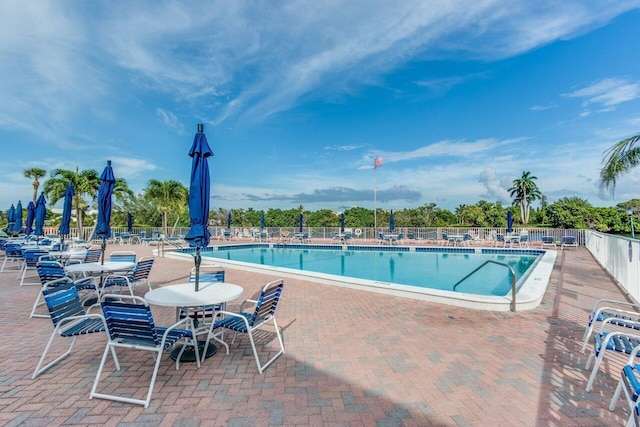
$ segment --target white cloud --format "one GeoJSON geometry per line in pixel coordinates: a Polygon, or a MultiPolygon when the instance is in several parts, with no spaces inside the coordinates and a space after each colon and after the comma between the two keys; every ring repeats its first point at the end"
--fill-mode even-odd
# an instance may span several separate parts
{"type": "Polygon", "coordinates": [[[598,104],[609,108],[604,108],[599,111],[612,111],[614,107],[622,103],[636,99],[640,97],[640,83],[618,78],[607,78],[598,81],[586,87],[564,95],[571,98],[580,98],[584,99],[582,106],[586,107],[592,104],[598,104]]]}
{"type": "Polygon", "coordinates": [[[176,115],[169,111],[163,110],[165,109],[157,108],[157,114],[160,118],[164,125],[180,134],[184,134],[184,126],[177,117],[176,115]]]}

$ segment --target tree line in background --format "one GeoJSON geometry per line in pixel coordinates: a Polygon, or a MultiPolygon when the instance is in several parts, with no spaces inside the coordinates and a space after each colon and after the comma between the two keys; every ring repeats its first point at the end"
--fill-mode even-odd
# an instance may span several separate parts
{"type": "MultiPolygon", "coordinates": [[[[633,199],[611,207],[594,207],[587,200],[576,197],[568,197],[549,204],[535,183],[536,177],[526,170],[508,190],[514,205],[506,207],[499,202],[480,201],[473,205],[461,204],[453,211],[440,208],[433,202],[419,207],[394,210],[395,227],[439,227],[450,226],[473,227],[506,227],[507,212],[511,211],[516,224],[540,227],[590,229],[616,234],[628,234],[631,230],[631,222],[640,208],[640,199],[633,199]],[[539,199],[541,207],[532,209],[530,205],[539,199]]],[[[177,227],[186,227],[190,225],[187,187],[175,180],[162,181],[151,179],[141,194],[135,195],[122,178],[115,182],[112,221],[113,226],[125,226],[128,212],[132,214],[135,227],[161,227],[166,235],[172,235],[177,227]]],[[[42,191],[50,205],[62,199],[68,183],[72,183],[75,193],[72,206],[75,211],[75,225],[81,233],[85,225],[92,226],[96,217],[86,214],[94,208],[100,183],[99,174],[96,170],[73,170],[54,169],[42,187],[42,191]]],[[[272,208],[265,211],[265,227],[299,227],[301,213],[306,227],[340,227],[340,213],[327,209],[312,211],[300,207],[289,209],[272,208]]],[[[640,139],[640,134],[614,144],[605,154],[600,184],[613,192],[617,178],[640,163],[640,149],[634,146],[640,139]]],[[[209,225],[225,227],[230,213],[233,227],[256,227],[260,225],[261,211],[251,208],[230,210],[219,208],[210,212],[209,225]]],[[[374,210],[361,207],[352,207],[344,210],[346,227],[388,227],[390,211],[381,209],[374,210]]],[[[37,197],[41,180],[48,172],[39,168],[31,168],[24,171],[25,177],[33,180],[33,202],[37,197]]],[[[49,210],[46,218],[54,225],[61,220],[49,210]]],[[[7,211],[0,211],[0,219],[6,224],[7,211]]]]}

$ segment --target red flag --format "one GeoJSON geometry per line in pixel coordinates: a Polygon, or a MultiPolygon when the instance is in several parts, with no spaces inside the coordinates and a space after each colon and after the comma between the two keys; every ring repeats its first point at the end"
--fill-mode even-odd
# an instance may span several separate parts
{"type": "Polygon", "coordinates": [[[383,165],[383,159],[380,157],[376,157],[374,160],[374,169],[375,169],[383,165]]]}

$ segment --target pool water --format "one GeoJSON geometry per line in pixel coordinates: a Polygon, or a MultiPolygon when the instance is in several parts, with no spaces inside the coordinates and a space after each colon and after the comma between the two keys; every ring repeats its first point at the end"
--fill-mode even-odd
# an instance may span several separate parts
{"type": "MultiPolygon", "coordinates": [[[[491,260],[508,264],[515,271],[518,284],[541,254],[531,251],[521,253],[505,251],[487,254],[451,251],[432,251],[426,252],[406,251],[380,250],[373,247],[355,250],[332,247],[311,249],[287,246],[277,247],[263,247],[255,246],[220,247],[216,250],[201,253],[206,257],[322,273],[425,288],[452,291],[455,284],[487,260],[491,260]]],[[[457,286],[456,291],[480,295],[504,296],[511,292],[511,277],[508,269],[503,266],[490,263],[457,286]]]]}

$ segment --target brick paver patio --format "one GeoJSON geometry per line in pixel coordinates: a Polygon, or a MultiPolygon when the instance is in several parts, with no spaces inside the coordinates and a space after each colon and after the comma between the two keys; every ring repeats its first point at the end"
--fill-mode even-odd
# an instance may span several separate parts
{"type": "MultiPolygon", "coordinates": [[[[584,248],[560,252],[543,303],[535,310],[511,313],[477,311],[285,278],[284,295],[276,317],[284,331],[286,351],[263,375],[259,375],[247,340],[242,339],[233,344],[229,356],[222,351],[205,361],[200,369],[186,362],[178,371],[165,353],[149,408],[88,397],[106,340],[101,333],[79,338],[71,355],[34,380],[30,378],[53,327],[49,319],[28,317],[39,287],[18,285],[15,269],[0,273],[0,425],[15,426],[91,425],[112,426],[154,425],[169,426],[493,426],[623,426],[629,413],[623,396],[614,413],[607,409],[625,357],[607,358],[591,393],[584,392],[588,374],[583,368],[587,356],[579,351],[588,311],[597,298],[626,298],[584,248]]],[[[142,397],[153,369],[150,355],[121,352],[122,370],[101,384],[142,397]]],[[[158,257],[150,278],[154,286],[184,282],[193,263],[158,257]]],[[[246,298],[274,277],[227,268],[227,281],[244,286],[246,298]]],[[[157,323],[168,324],[174,319],[173,310],[153,306],[157,323]]],[[[107,250],[135,249],[140,256],[152,253],[150,246],[109,246],[107,250]]],[[[138,288],[135,293],[143,296],[147,289],[138,288]]]]}

